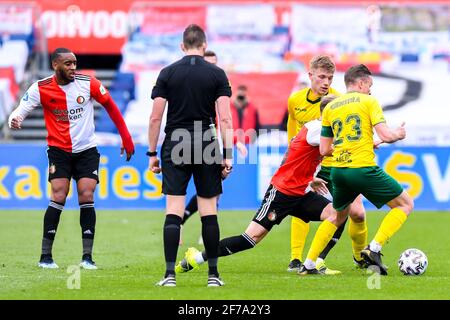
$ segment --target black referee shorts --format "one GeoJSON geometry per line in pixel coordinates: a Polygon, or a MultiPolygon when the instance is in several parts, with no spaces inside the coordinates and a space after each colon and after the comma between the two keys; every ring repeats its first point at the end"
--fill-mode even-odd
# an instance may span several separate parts
{"type": "Polygon", "coordinates": [[[199,197],[210,198],[217,196],[222,193],[222,183],[221,174],[222,168],[221,163],[222,159],[217,141],[205,141],[197,146],[190,141],[186,143],[184,142],[172,141],[167,138],[164,142],[161,149],[161,165],[163,178],[162,181],[162,193],[169,195],[186,195],[186,190],[191,176],[193,176],[197,194],[199,197]],[[212,155],[216,159],[203,158],[204,153],[212,155]]]}
{"type": "Polygon", "coordinates": [[[62,150],[56,147],[49,146],[47,151],[49,163],[49,174],[48,179],[49,183],[52,179],[59,178],[66,178],[70,180],[72,177],[77,181],[81,178],[91,178],[99,182],[98,175],[99,163],[100,155],[96,147],[90,148],[78,153],[70,153],[62,150]]]}
{"type": "Polygon", "coordinates": [[[269,231],[276,224],[280,224],[286,216],[290,215],[301,219],[306,222],[313,221],[320,221],[320,216],[323,210],[323,209],[331,202],[324,197],[314,192],[309,192],[302,196],[291,196],[284,194],[279,191],[272,185],[270,185],[265,195],[261,205],[254,217],[253,220],[269,231]]]}

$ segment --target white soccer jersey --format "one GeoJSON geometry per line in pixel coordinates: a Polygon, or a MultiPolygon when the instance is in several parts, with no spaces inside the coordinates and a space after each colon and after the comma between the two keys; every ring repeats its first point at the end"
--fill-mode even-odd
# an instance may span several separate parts
{"type": "Polygon", "coordinates": [[[75,74],[75,80],[66,85],[58,85],[54,76],[43,79],[33,83],[22,98],[18,107],[11,115],[9,119],[10,124],[13,117],[20,116],[24,118],[35,108],[39,106],[43,107],[45,123],[48,132],[47,139],[48,145],[56,147],[68,152],[77,153],[96,146],[96,142],[94,120],[94,111],[93,98],[100,103],[105,102],[109,96],[108,92],[97,78],[79,74],[75,74]]]}

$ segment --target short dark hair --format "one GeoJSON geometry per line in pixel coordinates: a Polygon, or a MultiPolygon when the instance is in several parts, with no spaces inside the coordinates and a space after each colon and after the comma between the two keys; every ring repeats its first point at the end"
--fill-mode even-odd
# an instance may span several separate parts
{"type": "Polygon", "coordinates": [[[185,48],[188,49],[194,49],[199,48],[204,44],[202,43],[206,43],[206,37],[205,33],[201,27],[195,24],[191,24],[184,30],[183,35],[183,43],[185,48]]]}
{"type": "Polygon", "coordinates": [[[327,95],[323,97],[322,96],[320,103],[320,110],[321,114],[322,112],[327,105],[336,98],[338,97],[334,95],[327,95]]]}
{"type": "Polygon", "coordinates": [[[358,79],[368,77],[372,75],[371,71],[363,64],[359,64],[351,67],[345,72],[344,79],[345,85],[347,86],[351,84],[354,84],[358,79]]]}
{"type": "Polygon", "coordinates": [[[61,47],[56,49],[55,49],[51,55],[51,62],[56,61],[54,60],[58,59],[59,55],[63,53],[72,53],[72,51],[66,48],[61,47]]]}
{"type": "Polygon", "coordinates": [[[206,50],[204,54],[205,57],[217,57],[216,53],[215,52],[210,50],[206,50]]]}

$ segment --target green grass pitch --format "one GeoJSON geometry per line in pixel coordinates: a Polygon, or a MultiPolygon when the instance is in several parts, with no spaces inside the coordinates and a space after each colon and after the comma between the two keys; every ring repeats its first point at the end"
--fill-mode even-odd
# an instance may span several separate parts
{"type": "MultiPolygon", "coordinates": [[[[302,277],[286,271],[290,256],[290,217],[274,228],[268,236],[255,248],[219,260],[219,269],[226,286],[219,288],[206,288],[207,266],[186,274],[177,275],[177,288],[159,288],[154,285],[162,276],[165,268],[162,240],[163,211],[115,211],[97,210],[97,222],[94,258],[99,270],[80,270],[80,289],[68,289],[76,283],[70,280],[76,273],[68,273],[69,266],[78,264],[81,256],[81,235],[78,210],[67,210],[63,212],[54,246],[53,257],[60,268],[56,270],[42,270],[37,267],[41,243],[43,210],[0,211],[0,299],[116,299],[207,300],[211,299],[228,300],[260,300],[264,299],[285,300],[328,299],[450,299],[450,276],[448,271],[450,266],[450,214],[446,212],[414,212],[403,227],[383,249],[384,261],[389,267],[389,276],[380,278],[353,267],[350,240],[346,229],[341,240],[331,252],[327,260],[328,266],[342,271],[343,275],[302,277]],[[429,265],[423,276],[404,276],[397,269],[397,259],[403,250],[415,247],[427,253],[429,265]]],[[[253,215],[254,211],[222,211],[219,215],[221,238],[243,233],[253,215]]],[[[198,215],[189,220],[183,230],[184,244],[178,249],[179,260],[189,246],[196,246],[200,231],[200,222],[198,215]]],[[[372,238],[387,211],[368,212],[369,240],[372,238]]],[[[318,224],[312,223],[305,254],[318,224]]]]}

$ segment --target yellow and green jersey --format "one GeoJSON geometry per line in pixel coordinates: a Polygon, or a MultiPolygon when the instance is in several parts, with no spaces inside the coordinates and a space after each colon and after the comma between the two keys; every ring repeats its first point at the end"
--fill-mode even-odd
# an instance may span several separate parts
{"type": "MultiPolygon", "coordinates": [[[[314,94],[310,88],[305,88],[291,94],[288,100],[288,113],[289,113],[287,126],[288,140],[289,143],[296,134],[301,130],[305,123],[320,118],[320,105],[321,97],[314,94]]],[[[325,157],[322,162],[322,166],[331,166],[331,157],[325,157]]],[[[341,94],[334,89],[330,87],[328,94],[332,94],[338,96],[341,94]]]]}
{"type": "Polygon", "coordinates": [[[341,167],[356,168],[372,166],[376,166],[373,144],[373,127],[377,124],[385,121],[382,109],[377,100],[372,96],[356,92],[352,92],[340,96],[327,105],[322,115],[322,136],[329,137],[333,137],[334,148],[331,167],[341,167]]]}

